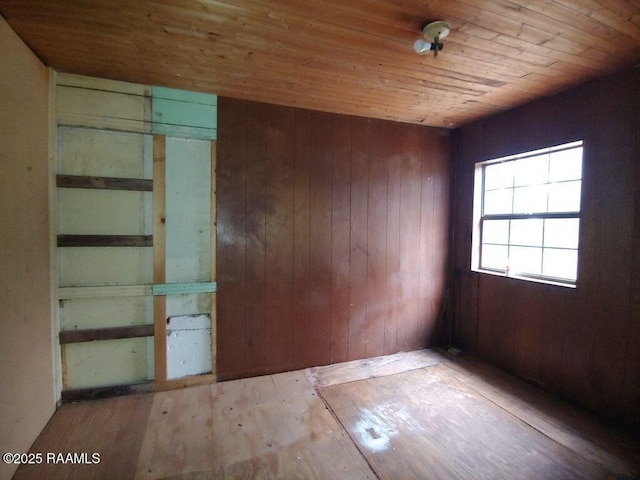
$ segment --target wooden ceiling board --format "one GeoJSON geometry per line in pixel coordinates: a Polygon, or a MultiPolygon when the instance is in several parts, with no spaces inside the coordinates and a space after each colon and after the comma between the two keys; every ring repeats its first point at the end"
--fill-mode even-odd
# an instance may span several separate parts
{"type": "Polygon", "coordinates": [[[614,72],[632,67],[640,61],[640,1],[613,0],[273,0],[160,0],[77,0],[0,0],[0,13],[44,63],[61,72],[212,93],[223,96],[338,113],[452,128],[614,72]],[[413,53],[413,42],[421,37],[421,28],[426,22],[440,19],[450,22],[451,30],[439,55],[413,53]]]}

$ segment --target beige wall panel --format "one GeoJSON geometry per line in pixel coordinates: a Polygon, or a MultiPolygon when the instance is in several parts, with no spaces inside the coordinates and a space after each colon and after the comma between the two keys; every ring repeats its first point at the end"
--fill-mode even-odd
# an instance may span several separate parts
{"type": "Polygon", "coordinates": [[[151,283],[152,275],[152,249],[147,247],[67,247],[58,249],[59,261],[59,283],[60,287],[87,285],[130,285],[151,283]]]}
{"type": "Polygon", "coordinates": [[[166,149],[166,279],[167,283],[178,282],[195,282],[210,281],[211,275],[211,141],[167,138],[166,149]]]}
{"type": "Polygon", "coordinates": [[[58,73],[56,80],[57,86],[66,86],[83,88],[91,90],[99,90],[122,93],[135,95],[139,96],[148,95],[148,87],[144,85],[100,78],[75,75],[72,74],[58,73]]]}
{"type": "Polygon", "coordinates": [[[58,189],[58,210],[59,234],[91,234],[146,235],[152,235],[152,226],[145,216],[146,210],[145,203],[152,204],[152,192],[80,189],[58,189]]]}
{"type": "Polygon", "coordinates": [[[147,338],[142,338],[125,339],[71,344],[63,346],[65,353],[66,371],[64,385],[65,389],[85,388],[141,382],[148,379],[147,350],[147,338]]]}
{"type": "Polygon", "coordinates": [[[142,159],[151,154],[149,141],[150,136],[133,133],[117,132],[82,128],[58,127],[58,173],[70,175],[101,176],[131,178],[151,178],[142,159]]]}
{"type": "Polygon", "coordinates": [[[57,86],[56,91],[56,118],[59,125],[83,126],[96,128],[122,130],[134,132],[148,133],[151,129],[151,124],[147,118],[149,114],[148,98],[137,94],[121,93],[64,86],[57,86]]]}
{"type": "MultiPolygon", "coordinates": [[[[2,221],[0,232],[0,300],[3,314],[0,344],[0,452],[26,452],[55,410],[52,325],[50,304],[48,196],[49,116],[49,74],[46,68],[17,36],[0,15],[0,163],[2,170],[0,177],[0,217],[2,221]]],[[[17,466],[0,462],[0,479],[11,478],[17,466]]]]}
{"type": "Polygon", "coordinates": [[[152,297],[120,297],[84,298],[60,301],[61,330],[67,330],[98,328],[104,328],[133,325],[148,324],[153,323],[152,297]]]}
{"type": "Polygon", "coordinates": [[[188,315],[207,314],[211,314],[212,308],[211,295],[209,292],[204,294],[166,295],[166,315],[168,316],[188,315]]]}

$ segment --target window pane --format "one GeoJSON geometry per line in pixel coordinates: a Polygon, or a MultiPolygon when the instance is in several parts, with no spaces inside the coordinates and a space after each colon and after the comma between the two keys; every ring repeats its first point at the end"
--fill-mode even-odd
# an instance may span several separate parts
{"type": "Polygon", "coordinates": [[[579,225],[579,219],[575,218],[570,218],[568,219],[546,219],[544,229],[544,247],[550,247],[571,248],[578,249],[579,225]]]}
{"type": "Polygon", "coordinates": [[[485,168],[485,176],[484,180],[485,186],[484,185],[485,190],[499,189],[513,186],[513,162],[506,162],[504,163],[498,163],[487,165],[485,168]]]}
{"type": "Polygon", "coordinates": [[[503,190],[495,190],[486,192],[484,198],[484,214],[493,214],[512,213],[512,189],[505,189],[503,190]]]}
{"type": "Polygon", "coordinates": [[[582,175],[582,147],[552,153],[550,156],[550,164],[549,181],[554,182],[568,180],[581,179],[582,175]]]}
{"type": "Polygon", "coordinates": [[[507,264],[508,251],[506,246],[492,245],[482,245],[482,253],[481,268],[495,269],[503,271],[507,264]]]}
{"type": "Polygon", "coordinates": [[[514,188],[514,200],[513,213],[524,213],[547,212],[547,185],[537,185],[539,186],[523,187],[514,188]]]}
{"type": "Polygon", "coordinates": [[[577,277],[577,250],[553,249],[545,248],[544,251],[543,274],[548,276],[562,279],[573,280],[575,281],[577,277]]]}
{"type": "Polygon", "coordinates": [[[542,248],[526,247],[510,247],[509,262],[510,272],[514,274],[522,273],[531,274],[540,274],[542,266],[542,248]]]}
{"type": "Polygon", "coordinates": [[[548,154],[532,157],[515,161],[514,173],[515,181],[515,186],[535,185],[545,183],[548,181],[548,154]]]}
{"type": "Polygon", "coordinates": [[[542,247],[543,229],[543,219],[522,219],[520,220],[512,220],[511,222],[510,245],[534,246],[542,247]]]}
{"type": "Polygon", "coordinates": [[[581,181],[572,181],[570,182],[565,182],[549,185],[549,212],[572,212],[580,210],[580,205],[581,181]]]}
{"type": "Polygon", "coordinates": [[[509,220],[487,220],[483,222],[482,243],[502,244],[504,245],[508,244],[509,230],[509,220]]]}

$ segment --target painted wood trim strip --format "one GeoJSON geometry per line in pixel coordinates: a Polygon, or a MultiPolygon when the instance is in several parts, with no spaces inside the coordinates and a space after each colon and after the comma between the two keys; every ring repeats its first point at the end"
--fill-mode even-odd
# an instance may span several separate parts
{"type": "MultiPolygon", "coordinates": [[[[166,137],[162,135],[153,135],[153,178],[154,182],[153,199],[153,229],[154,237],[153,260],[153,284],[164,284],[166,280],[166,229],[165,225],[166,215],[165,197],[166,185],[166,137]]],[[[154,318],[154,369],[156,382],[167,381],[167,359],[166,350],[167,346],[166,333],[166,297],[158,296],[153,298],[154,318]]]]}
{"type": "Polygon", "coordinates": [[[154,284],[152,290],[154,296],[190,294],[209,293],[213,293],[217,292],[217,286],[216,282],[199,282],[195,283],[182,283],[160,284],[154,284]]]}
{"type": "Polygon", "coordinates": [[[153,246],[153,235],[77,235],[61,234],[57,236],[57,246],[60,247],[148,247],[153,246]]]}
{"type": "Polygon", "coordinates": [[[72,287],[63,287],[58,289],[57,296],[58,300],[68,300],[86,298],[122,297],[141,296],[145,296],[152,295],[152,285],[132,285],[110,286],[94,286],[72,287]]]}
{"type": "Polygon", "coordinates": [[[175,137],[191,139],[212,140],[217,138],[217,130],[213,129],[196,127],[171,124],[154,122],[153,125],[153,130],[154,134],[160,134],[172,137],[175,137]]]}
{"type": "Polygon", "coordinates": [[[163,99],[179,101],[190,103],[208,105],[213,106],[217,106],[217,95],[169,88],[156,86],[152,88],[152,93],[153,97],[163,99]]]}
{"type": "Polygon", "coordinates": [[[154,325],[149,324],[147,325],[138,325],[117,327],[76,330],[62,331],[59,334],[59,340],[61,345],[65,344],[86,342],[108,340],[147,337],[154,335],[154,325]]]}
{"type": "Polygon", "coordinates": [[[60,188],[72,188],[95,189],[135,191],[146,191],[151,192],[153,189],[153,181],[149,179],[117,178],[118,177],[96,177],[86,176],[64,175],[57,175],[56,180],[56,186],[60,188]]]}

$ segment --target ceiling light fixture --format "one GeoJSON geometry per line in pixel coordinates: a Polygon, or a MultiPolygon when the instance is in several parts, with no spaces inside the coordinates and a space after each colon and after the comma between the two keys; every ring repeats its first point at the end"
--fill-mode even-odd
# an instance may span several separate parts
{"type": "Polygon", "coordinates": [[[436,57],[439,51],[443,49],[443,45],[440,41],[449,35],[450,29],[449,23],[445,21],[437,21],[427,24],[423,29],[423,35],[424,39],[417,40],[414,44],[414,48],[415,52],[420,54],[429,51],[434,51],[434,57],[436,57]]]}

